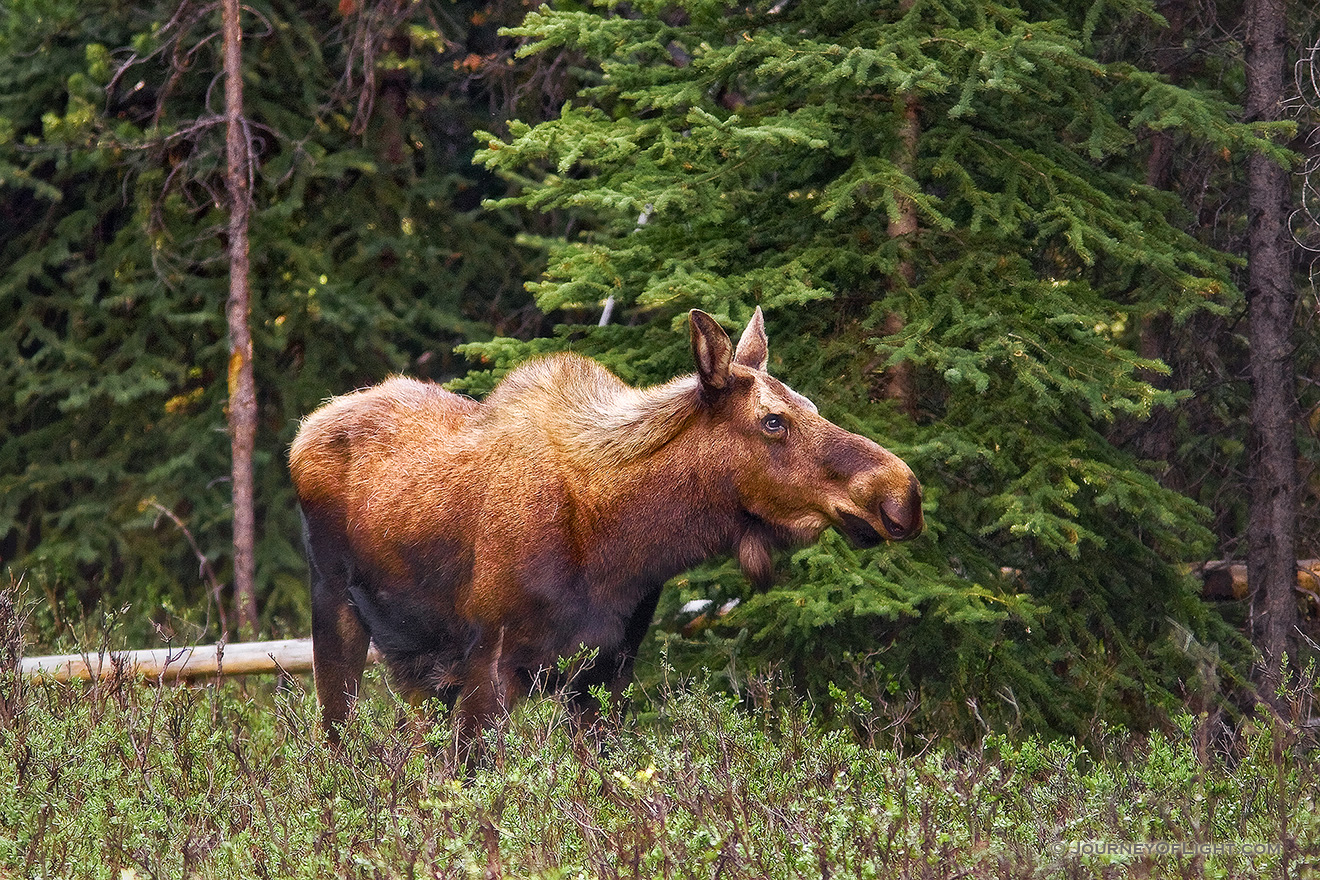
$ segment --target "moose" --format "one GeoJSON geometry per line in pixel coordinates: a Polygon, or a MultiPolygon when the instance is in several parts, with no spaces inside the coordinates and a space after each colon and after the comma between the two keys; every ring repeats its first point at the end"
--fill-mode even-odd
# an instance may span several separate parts
{"type": "Polygon", "coordinates": [[[593,360],[568,352],[530,361],[510,371],[482,403],[403,376],[331,400],[305,419],[291,447],[290,467],[302,513],[312,580],[314,680],[325,732],[335,743],[357,693],[370,643],[374,642],[398,687],[415,700],[435,695],[457,708],[459,737],[468,743],[555,669],[557,658],[596,648],[596,661],[568,683],[579,701],[592,685],[624,688],[666,580],[708,558],[732,552],[753,584],[764,588],[772,578],[772,550],[811,543],[832,526],[858,547],[912,538],[923,530],[922,488],[907,464],[886,449],[823,418],[813,403],[768,374],[768,342],[759,306],[735,347],[717,320],[699,309],[690,312],[690,341],[697,372],[651,388],[633,388],[593,360]]]}

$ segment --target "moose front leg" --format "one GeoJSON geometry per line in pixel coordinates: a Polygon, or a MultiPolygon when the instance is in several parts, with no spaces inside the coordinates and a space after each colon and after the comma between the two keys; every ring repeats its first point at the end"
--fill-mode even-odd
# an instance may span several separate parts
{"type": "Polygon", "coordinates": [[[640,647],[651,626],[660,595],[660,588],[656,588],[643,599],[630,616],[617,647],[607,655],[603,651],[592,667],[581,672],[570,684],[573,695],[573,702],[579,722],[584,725],[594,723],[600,716],[600,703],[590,690],[597,685],[609,688],[612,704],[618,708],[623,694],[633,679],[635,664],[640,647]]]}

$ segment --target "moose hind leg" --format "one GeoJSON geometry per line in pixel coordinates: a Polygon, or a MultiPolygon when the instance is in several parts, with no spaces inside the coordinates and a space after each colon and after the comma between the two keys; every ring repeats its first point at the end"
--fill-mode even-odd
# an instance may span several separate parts
{"type": "Polygon", "coordinates": [[[351,704],[356,697],[366,660],[370,638],[351,603],[349,588],[352,575],[351,562],[345,557],[342,545],[317,527],[316,521],[304,512],[304,534],[311,575],[313,659],[313,675],[322,717],[322,726],[331,743],[338,744],[340,737],[340,729],[347,718],[351,704]]]}
{"type": "Polygon", "coordinates": [[[506,627],[501,627],[496,633],[489,634],[478,643],[469,658],[457,705],[458,736],[461,750],[470,758],[480,752],[482,732],[507,716],[513,705],[528,695],[529,681],[515,665],[505,645],[506,627]]]}
{"type": "Polygon", "coordinates": [[[367,656],[369,637],[349,603],[328,607],[313,601],[313,669],[316,692],[322,715],[322,726],[332,743],[339,742],[339,732],[357,695],[367,656]]]}

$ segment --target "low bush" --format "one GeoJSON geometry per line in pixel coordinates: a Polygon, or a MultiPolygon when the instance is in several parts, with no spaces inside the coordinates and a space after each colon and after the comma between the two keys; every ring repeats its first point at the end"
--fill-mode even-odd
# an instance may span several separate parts
{"type": "Polygon", "coordinates": [[[991,735],[972,748],[935,743],[920,751],[860,745],[851,733],[823,731],[810,709],[779,694],[752,707],[693,682],[670,682],[645,701],[644,715],[581,730],[558,699],[531,699],[509,723],[490,733],[483,765],[471,769],[453,760],[452,727],[443,712],[411,710],[373,674],[339,753],[327,749],[316,726],[315,700],[301,680],[168,688],[122,678],[89,685],[22,681],[10,662],[0,675],[0,876],[80,878],[415,877],[1246,877],[1314,876],[1320,865],[1320,755],[1289,737],[1291,727],[1276,718],[1244,732],[1226,752],[1207,750],[1200,721],[1186,716],[1177,730],[1140,736],[1114,729],[1093,746],[991,735]]]}

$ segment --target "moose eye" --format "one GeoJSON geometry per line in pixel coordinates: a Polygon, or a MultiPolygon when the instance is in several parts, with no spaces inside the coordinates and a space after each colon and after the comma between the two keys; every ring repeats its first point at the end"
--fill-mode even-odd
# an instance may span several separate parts
{"type": "Polygon", "coordinates": [[[782,416],[775,414],[768,414],[762,418],[762,426],[764,431],[773,435],[778,435],[784,433],[787,429],[787,422],[782,416]]]}

